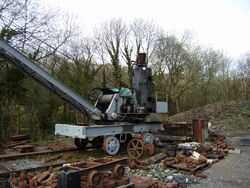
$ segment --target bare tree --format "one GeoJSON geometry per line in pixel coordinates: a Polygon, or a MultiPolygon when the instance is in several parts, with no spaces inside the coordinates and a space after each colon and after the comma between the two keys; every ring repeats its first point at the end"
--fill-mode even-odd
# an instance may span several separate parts
{"type": "Polygon", "coordinates": [[[66,44],[70,37],[74,35],[77,29],[75,25],[73,16],[65,15],[67,14],[62,15],[58,10],[50,9],[42,7],[38,2],[29,0],[11,0],[6,6],[4,1],[3,4],[5,8],[1,9],[0,23],[1,31],[1,37],[13,44],[23,52],[28,53],[30,57],[38,61],[42,59],[50,56],[54,54],[57,50],[61,48],[66,44]]]}
{"type": "Polygon", "coordinates": [[[201,66],[197,55],[197,51],[191,49],[189,41],[191,36],[184,34],[181,39],[177,39],[177,37],[173,35],[167,35],[163,33],[158,39],[155,45],[154,51],[156,62],[152,65],[154,72],[154,77],[158,82],[156,86],[159,90],[167,91],[169,94],[169,101],[171,104],[171,108],[172,112],[176,112],[180,111],[181,102],[185,92],[198,83],[198,76],[201,70],[201,66]]]}
{"type": "Polygon", "coordinates": [[[147,54],[149,60],[152,54],[153,46],[156,40],[159,33],[159,29],[153,21],[146,21],[142,19],[136,19],[130,26],[131,29],[132,39],[135,44],[134,47],[135,45],[136,52],[135,50],[136,55],[141,52],[143,52],[147,54]]]}
{"type": "Polygon", "coordinates": [[[201,62],[203,67],[202,84],[201,90],[203,95],[203,99],[202,104],[206,104],[210,102],[213,102],[213,97],[215,95],[211,95],[214,87],[217,80],[217,75],[218,77],[219,72],[222,68],[222,64],[224,60],[224,54],[219,51],[214,50],[210,48],[206,49],[205,49],[201,52],[200,59],[201,62]]]}
{"type": "Polygon", "coordinates": [[[100,27],[98,32],[96,34],[97,40],[100,41],[99,45],[103,45],[107,53],[108,54],[114,70],[113,72],[113,76],[117,87],[119,87],[123,86],[122,75],[120,58],[121,56],[121,49],[122,41],[126,32],[126,26],[122,21],[121,19],[114,19],[107,22],[106,22],[100,27]]]}

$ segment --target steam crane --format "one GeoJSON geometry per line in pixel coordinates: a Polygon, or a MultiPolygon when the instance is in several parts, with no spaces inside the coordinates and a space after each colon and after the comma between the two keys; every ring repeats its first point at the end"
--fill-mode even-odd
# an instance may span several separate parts
{"type": "MultiPolygon", "coordinates": [[[[25,73],[54,94],[70,105],[76,110],[82,114],[84,114],[96,123],[92,125],[80,125],[58,124],[55,125],[55,135],[60,135],[74,138],[76,146],[83,149],[89,142],[88,138],[93,138],[92,145],[98,148],[102,147],[107,154],[111,155],[115,155],[119,150],[121,143],[127,143],[131,138],[133,133],[141,133],[144,143],[154,143],[154,136],[149,132],[163,129],[163,125],[155,116],[156,113],[152,113],[153,111],[154,101],[152,97],[152,76],[151,69],[147,67],[146,60],[146,54],[139,54],[137,60],[133,66],[132,75],[132,88],[96,88],[90,91],[90,98],[95,100],[95,104],[93,105],[56,79],[16,49],[2,39],[0,39],[0,56],[6,60],[21,71],[25,73]]],[[[167,113],[167,103],[160,102],[157,109],[162,109],[161,113],[167,113]]]]}

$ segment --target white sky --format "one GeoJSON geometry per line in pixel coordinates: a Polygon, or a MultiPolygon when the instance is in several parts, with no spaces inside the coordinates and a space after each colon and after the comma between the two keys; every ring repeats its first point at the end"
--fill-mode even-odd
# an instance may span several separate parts
{"type": "Polygon", "coordinates": [[[153,20],[166,31],[170,31],[180,33],[189,30],[195,33],[196,39],[200,44],[223,50],[225,54],[233,58],[237,58],[250,50],[250,0],[123,0],[125,1],[117,0],[42,0],[47,4],[53,7],[58,7],[63,10],[76,15],[81,26],[83,32],[91,32],[94,26],[112,18],[121,18],[125,21],[130,21],[138,18],[142,18],[146,20],[153,20]]]}

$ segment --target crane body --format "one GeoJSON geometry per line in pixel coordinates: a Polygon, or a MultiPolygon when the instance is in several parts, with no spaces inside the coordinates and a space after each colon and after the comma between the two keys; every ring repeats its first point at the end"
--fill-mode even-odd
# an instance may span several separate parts
{"type": "MultiPolygon", "coordinates": [[[[81,125],[55,124],[55,135],[69,136],[75,139],[75,143],[78,147],[82,148],[87,145],[89,137],[94,137],[92,144],[96,145],[96,147],[103,147],[106,152],[111,155],[115,155],[119,151],[120,143],[126,142],[131,137],[131,133],[140,133],[149,132],[157,130],[163,130],[163,124],[159,121],[148,118],[152,112],[154,100],[151,96],[152,92],[152,82],[151,69],[146,66],[145,59],[145,54],[139,54],[138,58],[132,70],[132,89],[124,88],[96,88],[89,92],[93,95],[99,92],[100,94],[95,97],[91,97],[95,100],[95,104],[93,105],[85,99],[52,76],[34,62],[2,39],[0,39],[0,56],[6,60],[21,71],[25,73],[54,94],[70,105],[79,112],[86,115],[87,117],[96,122],[96,124],[90,125],[81,125]]],[[[148,134],[148,139],[152,143],[153,135],[148,134]]]]}

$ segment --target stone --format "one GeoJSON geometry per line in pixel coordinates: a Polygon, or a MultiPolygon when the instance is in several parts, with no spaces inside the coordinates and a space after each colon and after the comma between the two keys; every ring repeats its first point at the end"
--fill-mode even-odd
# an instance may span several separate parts
{"type": "Polygon", "coordinates": [[[199,173],[194,176],[205,179],[207,178],[207,175],[206,175],[199,173]]]}
{"type": "Polygon", "coordinates": [[[148,159],[149,164],[154,164],[158,162],[159,162],[164,159],[167,155],[163,153],[159,153],[153,156],[148,159]]]}

